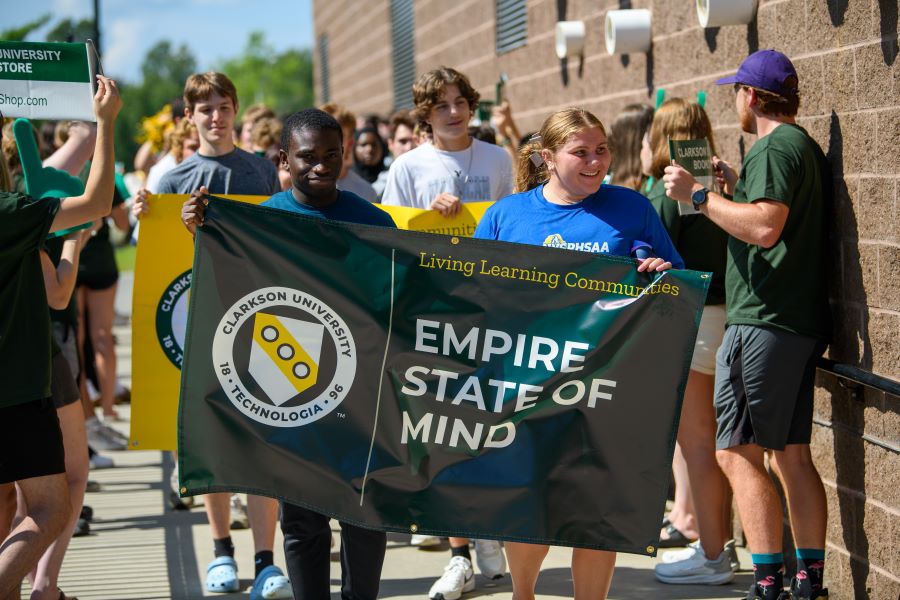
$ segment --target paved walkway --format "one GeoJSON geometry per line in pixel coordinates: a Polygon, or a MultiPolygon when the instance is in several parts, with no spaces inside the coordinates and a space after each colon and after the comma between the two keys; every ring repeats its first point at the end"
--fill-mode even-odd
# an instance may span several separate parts
{"type": "MultiPolygon", "coordinates": [[[[101,491],[87,494],[86,503],[94,507],[95,517],[91,536],[73,539],[62,570],[60,588],[82,600],[185,600],[214,596],[223,600],[248,599],[248,592],[232,594],[204,594],[205,565],[212,559],[212,541],[202,505],[185,512],[169,510],[167,481],[174,463],[168,456],[156,451],[109,452],[116,462],[116,468],[91,472],[91,479],[101,483],[101,491]]],[[[753,577],[744,569],[732,584],[721,586],[665,586],[655,581],[652,570],[657,559],[620,554],[609,598],[616,600],[653,598],[706,599],[743,598],[753,577]]],[[[390,534],[380,596],[386,598],[423,600],[432,582],[440,574],[449,557],[446,551],[424,551],[410,546],[406,535],[390,534]]],[[[538,598],[572,597],[569,549],[552,549],[546,560],[537,588],[538,598]]],[[[240,576],[245,589],[251,584],[253,551],[250,531],[233,531],[240,576]]],[[[513,596],[508,576],[494,584],[477,575],[477,589],[464,598],[488,597],[506,600],[513,596]]],[[[120,379],[130,381],[130,327],[126,324],[116,328],[120,379]]],[[[130,274],[124,274],[116,309],[121,314],[130,314],[130,274]]],[[[339,598],[340,566],[332,556],[332,598],[339,598]]],[[[284,567],[280,532],[276,540],[276,564],[284,567]]],[[[741,563],[749,567],[749,555],[741,549],[741,563]]],[[[128,416],[128,407],[121,407],[123,416],[128,416]]]]}

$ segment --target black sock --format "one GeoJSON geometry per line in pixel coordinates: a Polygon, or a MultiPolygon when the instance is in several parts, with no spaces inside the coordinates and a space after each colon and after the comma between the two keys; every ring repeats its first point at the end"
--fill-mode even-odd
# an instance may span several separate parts
{"type": "Polygon", "coordinates": [[[261,571],[267,567],[274,565],[274,558],[273,551],[260,551],[255,554],[255,577],[258,577],[261,571]]]}
{"type": "Polygon", "coordinates": [[[824,549],[812,549],[796,548],[797,564],[797,591],[801,597],[813,597],[813,594],[822,590],[825,552],[824,549]]]}
{"type": "Polygon", "coordinates": [[[752,554],[755,583],[758,595],[764,600],[776,600],[783,590],[783,574],[784,570],[783,561],[783,557],[781,553],[774,553],[770,554],[752,554]]]}
{"type": "Polygon", "coordinates": [[[451,547],[451,556],[454,557],[458,556],[462,556],[471,561],[471,557],[468,544],[458,547],[451,547]]]}
{"type": "Polygon", "coordinates": [[[217,558],[223,556],[234,557],[234,545],[230,536],[219,539],[214,539],[214,556],[217,558]]]}

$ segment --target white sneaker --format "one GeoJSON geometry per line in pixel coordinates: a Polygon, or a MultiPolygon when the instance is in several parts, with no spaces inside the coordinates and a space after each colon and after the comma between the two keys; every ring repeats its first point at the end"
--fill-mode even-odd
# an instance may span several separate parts
{"type": "Polygon", "coordinates": [[[662,554],[661,559],[662,563],[672,563],[688,559],[694,555],[700,544],[700,540],[696,540],[688,545],[686,548],[675,550],[667,551],[662,554]]]}
{"type": "Polygon", "coordinates": [[[118,451],[125,450],[127,446],[127,442],[122,440],[115,430],[106,426],[98,419],[96,417],[86,420],[85,425],[89,445],[96,450],[103,451],[118,451]]]}
{"type": "Polygon", "coordinates": [[[462,593],[471,591],[475,589],[474,573],[471,562],[463,556],[453,556],[444,570],[444,574],[435,582],[429,591],[429,599],[434,600],[456,600],[460,598],[462,593]]]}
{"type": "Polygon", "coordinates": [[[250,525],[247,510],[239,494],[231,494],[230,499],[230,528],[236,530],[249,529],[250,525]]]}
{"type": "Polygon", "coordinates": [[[441,537],[421,534],[413,534],[410,541],[410,545],[422,548],[437,546],[441,544],[441,537]]]}
{"type": "Polygon", "coordinates": [[[112,458],[96,453],[91,457],[90,456],[89,465],[90,469],[103,469],[110,468],[114,467],[114,462],[112,458]]]}
{"type": "Polygon", "coordinates": [[[732,569],[736,572],[740,570],[740,564],[739,559],[736,548],[736,541],[733,539],[729,539],[731,540],[726,541],[724,547],[724,552],[728,555],[732,569]]]}
{"type": "Polygon", "coordinates": [[[502,578],[506,572],[506,561],[503,549],[499,541],[493,540],[475,540],[475,544],[476,562],[482,575],[492,580],[502,578]]]}
{"type": "Polygon", "coordinates": [[[730,563],[730,558],[724,550],[714,561],[706,558],[702,547],[699,543],[693,550],[693,555],[686,559],[675,562],[657,564],[654,569],[656,578],[663,583],[672,584],[702,584],[717,585],[731,582],[735,575],[730,563]]]}

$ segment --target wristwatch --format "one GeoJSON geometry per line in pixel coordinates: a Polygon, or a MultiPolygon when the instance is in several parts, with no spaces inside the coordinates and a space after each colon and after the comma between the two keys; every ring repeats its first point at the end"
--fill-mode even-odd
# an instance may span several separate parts
{"type": "Polygon", "coordinates": [[[693,206],[695,210],[699,211],[701,206],[708,201],[709,188],[703,187],[691,193],[691,199],[693,206]]]}

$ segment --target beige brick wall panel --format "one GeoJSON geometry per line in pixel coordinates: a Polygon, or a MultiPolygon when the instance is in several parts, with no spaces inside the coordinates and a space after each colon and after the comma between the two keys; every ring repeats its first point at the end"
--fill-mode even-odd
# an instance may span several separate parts
{"type": "MultiPolygon", "coordinates": [[[[801,112],[797,119],[799,125],[803,127],[818,144],[824,153],[828,154],[831,140],[832,118],[830,114],[826,116],[805,116],[801,105],[801,112]]],[[[847,172],[845,167],[845,173],[847,172]]]]}
{"type": "Polygon", "coordinates": [[[856,58],[857,80],[857,93],[860,108],[873,108],[897,105],[900,94],[900,84],[898,84],[898,72],[897,61],[892,65],[886,65],[880,42],[877,42],[853,49],[856,58]]]}
{"type": "MultiPolygon", "coordinates": [[[[896,179],[879,177],[862,177],[860,181],[859,204],[859,230],[864,238],[895,243],[900,242],[900,230],[897,226],[896,211],[896,179]]],[[[900,296],[900,288],[893,288],[893,295],[890,287],[882,287],[883,291],[889,295],[900,296]]],[[[894,309],[900,311],[899,305],[895,302],[894,309]]],[[[883,308],[892,308],[887,304],[883,304],[883,308]]],[[[883,298],[886,302],[890,298],[883,298]]]]}
{"type": "Polygon", "coordinates": [[[819,0],[806,0],[807,18],[808,46],[807,50],[811,51],[822,50],[859,43],[878,35],[878,27],[873,17],[872,0],[844,0],[839,2],[819,0]],[[842,23],[834,26],[829,10],[829,4],[837,14],[842,13],[842,23]],[[834,5],[844,7],[843,12],[834,5]]]}
{"type": "MultiPolygon", "coordinates": [[[[803,54],[806,50],[807,42],[815,33],[808,30],[806,20],[806,13],[805,0],[788,0],[776,5],[776,17],[777,35],[774,46],[789,56],[795,56],[803,54]]],[[[813,0],[819,2],[824,5],[824,0],[813,0]]]]}
{"type": "Polygon", "coordinates": [[[871,345],[869,341],[868,309],[857,304],[847,303],[838,303],[833,306],[833,329],[834,333],[828,354],[831,359],[838,361],[860,366],[867,370],[871,368],[871,345]]]}
{"type": "MultiPolygon", "coordinates": [[[[875,598],[883,598],[887,600],[892,600],[900,597],[900,581],[877,572],[875,573],[876,583],[875,592],[872,597],[875,598]]],[[[895,554],[900,554],[900,552],[895,552],[895,554]]]]}
{"type": "MultiPolygon", "coordinates": [[[[878,250],[879,275],[880,307],[889,310],[900,311],[900,246],[888,245],[879,245],[878,250]]],[[[900,348],[900,342],[897,347],[900,348]]]]}
{"type": "Polygon", "coordinates": [[[863,209],[860,200],[863,196],[859,191],[860,183],[862,179],[858,177],[849,176],[834,181],[833,213],[829,225],[832,240],[849,241],[858,239],[858,233],[861,229],[862,211],[863,209]]]}
{"type": "MultiPolygon", "coordinates": [[[[876,149],[876,114],[869,112],[850,114],[838,113],[842,141],[843,155],[843,167],[845,173],[885,173],[900,172],[900,165],[894,170],[880,168],[876,169],[876,158],[887,164],[890,160],[877,156],[883,147],[880,143],[876,149]]],[[[900,144],[900,122],[894,128],[895,137],[900,144]]],[[[896,161],[900,161],[900,154],[895,151],[900,146],[896,145],[891,149],[897,157],[896,161]]],[[[826,151],[828,146],[822,146],[826,151]]]]}
{"type": "Polygon", "coordinates": [[[879,306],[878,275],[878,248],[873,244],[856,241],[850,241],[843,244],[842,254],[844,270],[842,280],[834,283],[840,287],[842,293],[840,297],[845,300],[867,304],[871,306],[879,306]]]}
{"type": "MultiPolygon", "coordinates": [[[[652,27],[654,36],[663,34],[667,34],[692,28],[700,28],[694,2],[677,2],[678,11],[674,9],[672,0],[655,0],[647,6],[641,8],[651,8],[653,15],[652,27]]],[[[611,8],[620,8],[616,2],[611,8]]],[[[635,7],[639,3],[634,3],[635,7]]]]}
{"type": "Polygon", "coordinates": [[[827,66],[823,67],[823,57],[818,55],[799,59],[793,61],[798,74],[801,103],[798,117],[818,116],[829,113],[835,107],[826,100],[827,92],[825,84],[824,73],[829,71],[827,66]]]}
{"type": "MultiPolygon", "coordinates": [[[[885,393],[872,388],[862,387],[864,398],[863,433],[880,440],[886,440],[885,423],[883,416],[885,413],[885,393]]],[[[899,457],[897,467],[900,467],[900,459],[899,457]]]]}
{"type": "Polygon", "coordinates": [[[778,35],[778,12],[777,7],[781,0],[778,0],[774,3],[771,2],[767,3],[760,2],[757,11],[757,23],[756,21],[759,48],[779,48],[783,47],[782,39],[778,35]]]}
{"type": "Polygon", "coordinates": [[[822,477],[827,480],[834,481],[836,477],[836,473],[834,459],[834,453],[833,434],[831,429],[826,427],[814,426],[813,431],[810,449],[814,463],[822,477]]]}
{"type": "Polygon", "coordinates": [[[872,372],[900,381],[900,314],[874,309],[868,311],[869,317],[869,332],[872,348],[873,361],[872,372]]]}
{"type": "MultiPolygon", "coordinates": [[[[885,394],[883,399],[884,409],[882,417],[884,433],[883,436],[888,443],[900,448],[900,397],[885,394]]],[[[900,529],[896,532],[900,536],[900,529]]],[[[895,547],[900,548],[900,543],[895,547]]]]}
{"type": "MultiPolygon", "coordinates": [[[[823,94],[814,94],[820,97],[820,106],[833,110],[839,113],[857,110],[857,96],[856,73],[854,55],[852,49],[825,54],[822,58],[824,65],[824,72],[828,74],[827,82],[821,87],[823,94]]],[[[801,82],[801,89],[809,89],[801,82]]]]}
{"type": "Polygon", "coordinates": [[[863,534],[862,539],[866,540],[868,548],[861,547],[857,553],[868,557],[870,564],[885,570],[889,570],[893,561],[893,556],[899,549],[891,546],[892,542],[891,533],[896,521],[900,524],[900,519],[881,508],[870,503],[866,507],[865,513],[862,525],[863,534]]]}
{"type": "Polygon", "coordinates": [[[900,106],[889,110],[879,111],[877,115],[878,136],[877,141],[877,163],[873,171],[878,174],[900,174],[900,106]]]}

